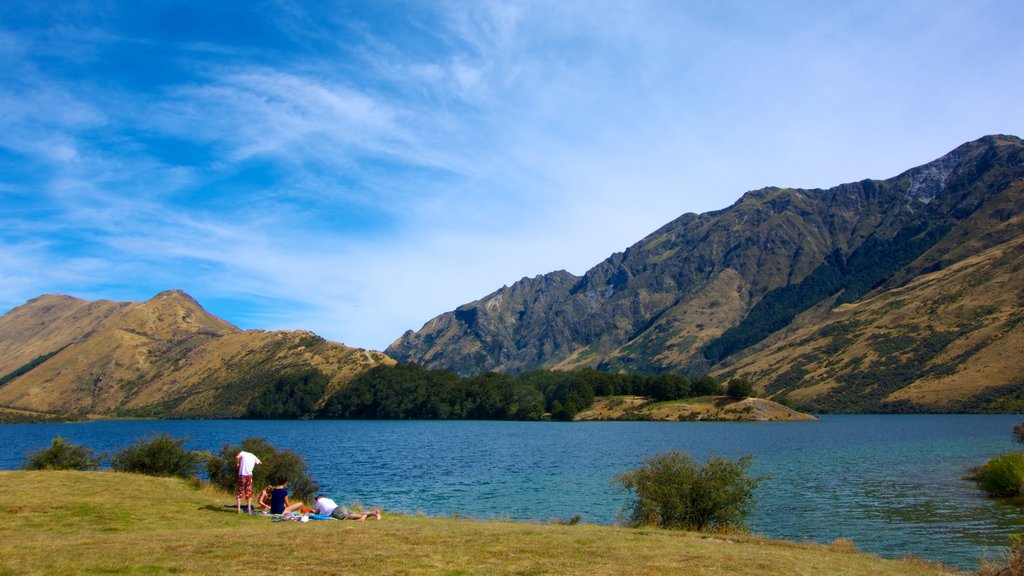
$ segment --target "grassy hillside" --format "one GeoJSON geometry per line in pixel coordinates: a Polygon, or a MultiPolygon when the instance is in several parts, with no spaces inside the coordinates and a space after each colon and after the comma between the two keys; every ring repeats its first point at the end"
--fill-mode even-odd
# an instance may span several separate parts
{"type": "Polygon", "coordinates": [[[572,419],[579,421],[647,420],[664,421],[805,421],[816,420],[813,416],[798,412],[776,402],[759,398],[738,399],[727,396],[706,396],[673,401],[659,402],[640,396],[611,396],[595,398],[594,404],[587,410],[581,411],[572,419]]]}
{"type": "Polygon", "coordinates": [[[837,411],[1020,411],[1024,406],[1020,321],[1024,306],[1021,252],[1024,224],[1024,140],[1013,136],[989,136],[963,145],[939,159],[885,180],[864,180],[819,190],[769,188],[748,192],[728,209],[682,216],[577,277],[563,271],[521,280],[427,322],[421,330],[404,334],[385,351],[396,359],[471,375],[484,370],[516,372],[542,368],[569,370],[584,368],[635,373],[741,374],[756,382],[760,395],[785,395],[805,409],[837,411]]]}
{"type": "Polygon", "coordinates": [[[760,393],[767,397],[786,397],[813,410],[854,411],[889,407],[894,410],[979,411],[1016,411],[1024,407],[1024,398],[1019,398],[1024,377],[1024,290],[1024,238],[1018,237],[936,272],[920,275],[900,287],[819,313],[776,336],[769,345],[739,360],[717,375],[740,374],[756,382],[760,393]]]}
{"type": "Polygon", "coordinates": [[[273,392],[273,388],[294,375],[313,374],[324,382],[311,406],[301,406],[306,412],[365,369],[393,361],[382,353],[347,347],[305,331],[283,331],[241,330],[205,311],[194,299],[180,291],[164,291],[146,302],[115,303],[106,301],[91,302],[65,296],[43,296],[0,316],[0,407],[39,413],[77,417],[96,416],[241,417],[251,402],[273,392]]]}
{"type": "Polygon", "coordinates": [[[745,535],[705,535],[681,532],[588,525],[570,526],[393,516],[386,513],[383,521],[272,522],[266,517],[240,516],[225,506],[233,497],[178,480],[102,472],[0,472],[6,503],[0,507],[0,574],[278,574],[282,573],[437,574],[585,574],[589,576],[630,574],[783,575],[799,574],[920,576],[950,573],[936,566],[912,560],[892,561],[850,551],[848,545],[823,546],[778,542],[745,535]]]}

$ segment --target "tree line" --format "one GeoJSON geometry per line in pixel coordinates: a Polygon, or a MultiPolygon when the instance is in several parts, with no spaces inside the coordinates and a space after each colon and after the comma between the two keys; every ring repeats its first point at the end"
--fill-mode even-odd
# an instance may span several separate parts
{"type": "MultiPolygon", "coordinates": [[[[571,420],[577,413],[590,407],[596,396],[631,395],[645,396],[659,402],[726,393],[725,387],[710,375],[690,378],[676,374],[644,375],[601,372],[590,368],[573,371],[534,370],[517,374],[487,372],[465,378],[452,371],[427,369],[414,363],[404,363],[391,366],[379,365],[360,374],[343,388],[329,396],[319,409],[314,408],[314,398],[321,397],[327,379],[314,371],[282,375],[253,399],[242,416],[248,418],[396,419],[571,420]]],[[[741,397],[751,394],[750,382],[733,380],[729,387],[728,394],[741,397]]]]}

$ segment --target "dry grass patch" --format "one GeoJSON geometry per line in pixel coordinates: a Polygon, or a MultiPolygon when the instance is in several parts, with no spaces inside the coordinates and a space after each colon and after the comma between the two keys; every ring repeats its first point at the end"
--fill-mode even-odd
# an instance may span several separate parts
{"type": "Polygon", "coordinates": [[[933,565],[887,560],[846,550],[836,552],[827,546],[786,543],[746,535],[706,535],[675,531],[590,525],[567,526],[385,515],[384,521],[351,521],[271,522],[267,517],[236,515],[232,496],[182,481],[108,472],[17,472],[0,472],[9,504],[0,510],[0,574],[275,574],[286,573],[424,575],[584,574],[590,576],[677,574],[783,575],[840,574],[935,575],[945,573],[933,565]]]}

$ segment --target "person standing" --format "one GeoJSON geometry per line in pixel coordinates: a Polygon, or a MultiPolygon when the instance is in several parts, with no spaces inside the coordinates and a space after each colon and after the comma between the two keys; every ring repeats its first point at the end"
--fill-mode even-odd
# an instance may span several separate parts
{"type": "Polygon", "coordinates": [[[241,503],[244,497],[247,501],[247,510],[250,515],[253,514],[252,498],[253,473],[255,466],[262,464],[258,457],[251,453],[246,451],[240,451],[236,457],[236,461],[238,473],[237,491],[236,493],[237,513],[242,514],[241,503]]]}

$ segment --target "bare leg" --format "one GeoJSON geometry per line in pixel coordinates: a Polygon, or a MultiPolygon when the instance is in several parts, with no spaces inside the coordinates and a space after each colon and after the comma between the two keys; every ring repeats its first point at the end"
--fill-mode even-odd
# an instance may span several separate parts
{"type": "Polygon", "coordinates": [[[300,500],[299,502],[295,502],[291,504],[285,508],[284,513],[293,512],[302,508],[303,504],[300,500]]]}

